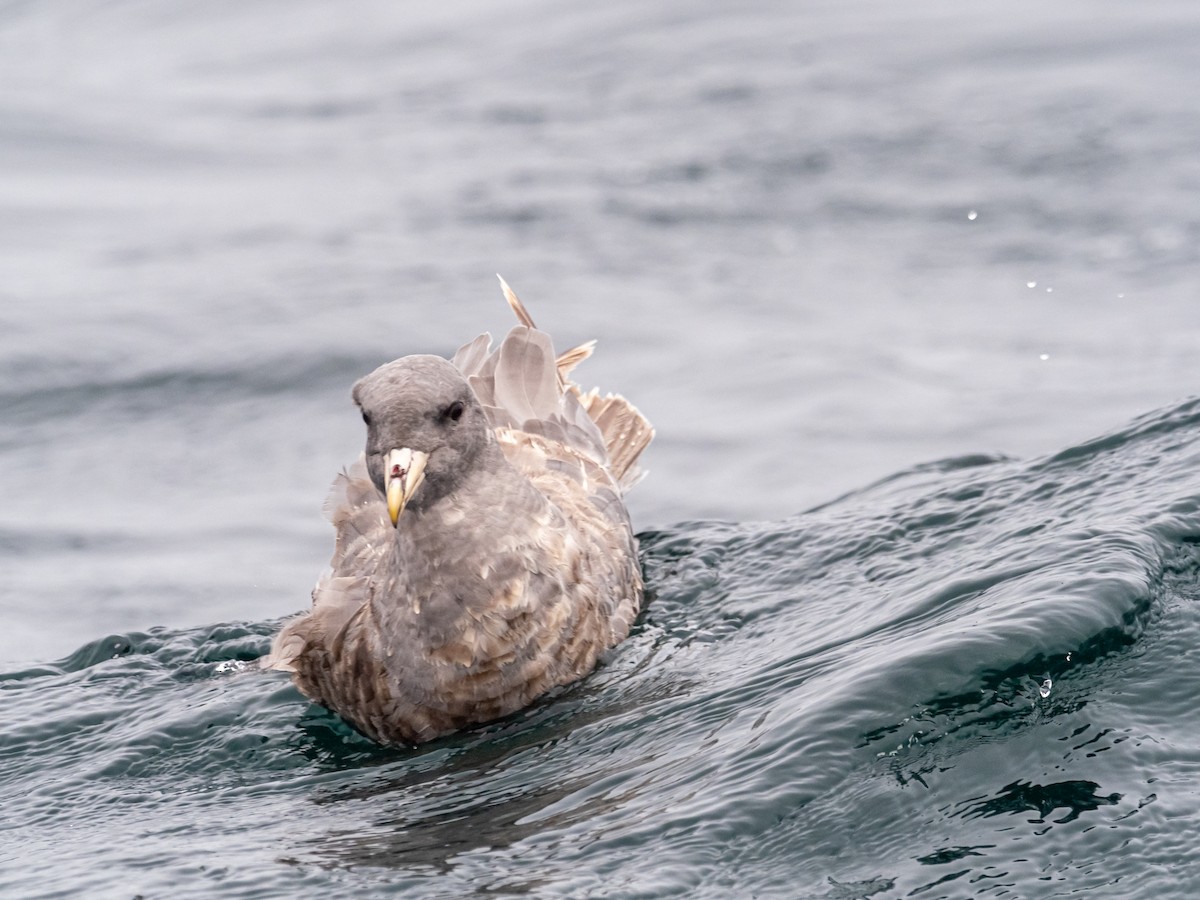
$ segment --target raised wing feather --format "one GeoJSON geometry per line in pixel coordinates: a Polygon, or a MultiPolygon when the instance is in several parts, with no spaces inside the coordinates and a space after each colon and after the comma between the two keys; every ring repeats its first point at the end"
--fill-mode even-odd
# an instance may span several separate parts
{"type": "Polygon", "coordinates": [[[501,277],[503,293],[522,324],[513,328],[496,351],[491,350],[491,337],[484,333],[459,349],[451,362],[467,377],[485,409],[493,428],[508,428],[558,442],[600,464],[624,492],[643,477],[637,461],[654,436],[654,429],[639,410],[618,394],[601,395],[595,390],[585,393],[567,377],[577,365],[592,355],[596,341],[586,342],[555,357],[550,337],[537,329],[522,302],[501,277]]]}
{"type": "Polygon", "coordinates": [[[560,393],[557,382],[557,372],[552,342],[545,333],[517,325],[502,343],[497,353],[498,358],[493,378],[495,404],[508,412],[518,427],[531,420],[546,420],[558,414],[560,405],[560,393]]]}

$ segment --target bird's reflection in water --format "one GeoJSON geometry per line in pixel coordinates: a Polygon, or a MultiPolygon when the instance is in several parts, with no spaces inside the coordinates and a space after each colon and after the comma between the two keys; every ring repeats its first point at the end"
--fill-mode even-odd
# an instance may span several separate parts
{"type": "Polygon", "coordinates": [[[423,813],[400,797],[388,803],[392,815],[379,808],[380,817],[368,828],[357,832],[333,834],[323,842],[317,855],[341,867],[363,866],[450,871],[456,858],[471,851],[504,849],[543,832],[560,830],[620,806],[624,796],[596,796],[569,803],[571,795],[582,794],[606,773],[596,773],[553,785],[541,785],[526,792],[504,791],[495,796],[474,799],[423,813]]]}
{"type": "MultiPolygon", "coordinates": [[[[306,753],[330,772],[357,775],[352,782],[321,789],[311,800],[342,812],[358,803],[353,825],[346,824],[309,845],[306,854],[335,867],[363,866],[449,872],[462,855],[481,850],[502,850],[541,833],[563,835],[576,823],[592,820],[622,806],[643,788],[634,772],[616,768],[610,743],[628,739],[628,730],[637,728],[637,714],[695,687],[685,679],[645,678],[645,658],[663,650],[661,636],[654,630],[636,635],[624,657],[590,680],[571,687],[512,718],[408,750],[380,747],[357,735],[335,715],[314,707],[301,723],[306,753]],[[572,778],[547,777],[560,771],[563,752],[575,759],[572,778]]],[[[644,748],[643,762],[651,760],[661,748],[644,748]]]]}

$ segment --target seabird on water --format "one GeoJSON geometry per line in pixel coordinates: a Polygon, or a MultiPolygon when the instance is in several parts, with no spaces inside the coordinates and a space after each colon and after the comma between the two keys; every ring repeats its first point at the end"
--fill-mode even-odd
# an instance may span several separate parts
{"type": "Polygon", "coordinates": [[[382,366],[356,383],[352,393],[367,426],[366,449],[358,462],[336,479],[326,507],[337,533],[331,566],[314,588],[312,609],[284,625],[262,665],[287,672],[304,695],[336,712],[376,742],[415,744],[517,711],[550,689],[579,679],[593,669],[601,652],[624,640],[643,600],[636,542],[622,496],[639,478],[638,458],[654,435],[649,422],[623,397],[582,391],[567,376],[595,347],[592,341],[556,356],[549,336],[537,329],[521,302],[501,279],[502,288],[519,321],[495,350],[487,333],[460,348],[451,361],[428,355],[408,356],[382,366]]]}

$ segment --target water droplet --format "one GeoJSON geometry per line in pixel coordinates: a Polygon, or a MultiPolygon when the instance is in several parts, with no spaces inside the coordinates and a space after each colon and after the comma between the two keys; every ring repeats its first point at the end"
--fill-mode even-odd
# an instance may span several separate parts
{"type": "Polygon", "coordinates": [[[1027,287],[1031,289],[1035,288],[1037,286],[1037,282],[1034,280],[1026,282],[1027,287]]]}
{"type": "Polygon", "coordinates": [[[1049,293],[1053,292],[1053,287],[1047,287],[1046,290],[1047,293],[1049,293]]]}
{"type": "Polygon", "coordinates": [[[970,210],[967,215],[968,220],[973,221],[977,218],[977,211],[973,210],[970,210]]]}
{"type": "Polygon", "coordinates": [[[1117,296],[1118,299],[1124,299],[1125,295],[1124,293],[1118,293],[1117,296]]]}
{"type": "Polygon", "coordinates": [[[1046,698],[1050,695],[1052,687],[1052,680],[1047,677],[1039,687],[1039,693],[1042,698],[1046,698]]]}
{"type": "Polygon", "coordinates": [[[1049,354],[1045,353],[1041,353],[1039,357],[1040,361],[1048,361],[1049,357],[1049,354]]]}
{"type": "Polygon", "coordinates": [[[1066,661],[1069,662],[1071,661],[1072,652],[1068,652],[1066,655],[1066,661]]]}

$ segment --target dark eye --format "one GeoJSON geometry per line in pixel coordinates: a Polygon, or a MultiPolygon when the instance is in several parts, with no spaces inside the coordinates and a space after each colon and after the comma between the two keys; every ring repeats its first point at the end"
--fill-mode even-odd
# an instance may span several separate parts
{"type": "Polygon", "coordinates": [[[464,409],[464,404],[460,401],[455,401],[444,409],[441,414],[442,419],[446,421],[457,422],[462,416],[464,409]]]}
{"type": "Polygon", "coordinates": [[[369,427],[371,423],[371,419],[368,413],[364,410],[362,413],[362,418],[364,422],[369,427]]]}

